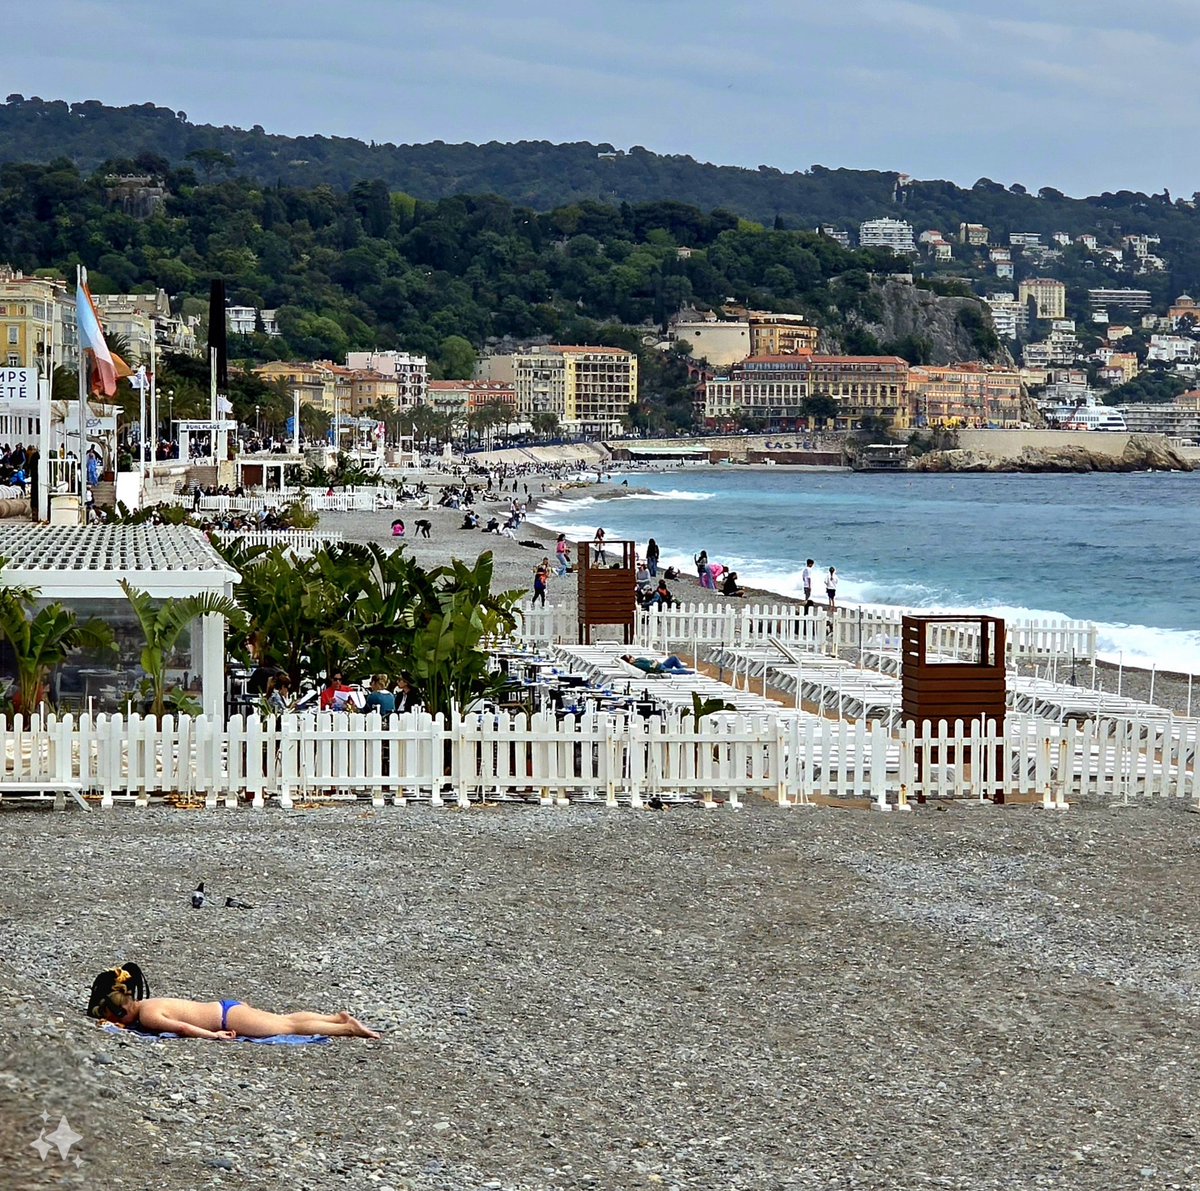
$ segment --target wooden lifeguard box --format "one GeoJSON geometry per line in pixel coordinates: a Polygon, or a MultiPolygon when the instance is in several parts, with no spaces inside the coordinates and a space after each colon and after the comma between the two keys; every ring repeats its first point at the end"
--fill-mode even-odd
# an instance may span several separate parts
{"type": "MultiPolygon", "coordinates": [[[[934,736],[938,720],[971,722],[982,719],[995,721],[996,731],[1003,734],[1006,711],[1006,671],[1005,622],[999,618],[981,615],[902,616],[901,643],[902,709],[903,719],[914,722],[919,737],[934,736]]],[[[951,747],[946,758],[939,758],[935,749],[917,750],[918,774],[922,777],[926,753],[930,761],[971,764],[970,749],[964,747],[960,758],[951,747]]],[[[992,761],[992,773],[996,779],[1003,778],[1003,749],[998,747],[992,761]]]]}
{"type": "Polygon", "coordinates": [[[592,629],[597,626],[619,626],[622,630],[622,639],[625,644],[633,644],[636,621],[636,546],[633,541],[615,540],[604,543],[604,561],[599,560],[595,543],[591,541],[576,542],[578,586],[578,639],[580,644],[591,644],[592,629]]]}

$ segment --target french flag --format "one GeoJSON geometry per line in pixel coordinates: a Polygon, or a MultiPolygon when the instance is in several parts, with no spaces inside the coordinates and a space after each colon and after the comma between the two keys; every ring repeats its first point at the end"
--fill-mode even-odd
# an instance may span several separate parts
{"type": "Polygon", "coordinates": [[[86,283],[86,273],[77,281],[77,328],[81,350],[91,350],[94,359],[99,387],[106,396],[115,396],[117,389],[118,369],[115,361],[107,346],[94,303],[86,283]]]}

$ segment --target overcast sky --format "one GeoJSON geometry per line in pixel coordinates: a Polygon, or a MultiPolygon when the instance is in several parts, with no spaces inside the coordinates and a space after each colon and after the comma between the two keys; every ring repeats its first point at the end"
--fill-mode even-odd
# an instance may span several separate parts
{"type": "Polygon", "coordinates": [[[1195,174],[1200,13],[1198,0],[509,0],[187,0],[42,0],[5,11],[5,93],[119,104],[148,102],[186,111],[192,122],[252,126],[283,134],[325,133],[391,142],[521,140],[610,142],[726,164],[802,169],[813,165],[890,169],[969,185],[980,177],[1079,194],[1130,188],[1188,196],[1200,186],[1195,174]]]}

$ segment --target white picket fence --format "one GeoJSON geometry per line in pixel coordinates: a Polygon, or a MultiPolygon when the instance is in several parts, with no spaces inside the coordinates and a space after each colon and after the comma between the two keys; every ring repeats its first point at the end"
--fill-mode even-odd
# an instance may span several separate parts
{"type": "MultiPolygon", "coordinates": [[[[639,641],[665,651],[699,645],[754,646],[777,640],[792,648],[840,650],[867,647],[898,647],[904,609],[872,606],[839,608],[831,616],[823,607],[806,616],[799,605],[744,604],[685,606],[641,613],[638,622],[639,641]]],[[[1094,663],[1098,633],[1093,623],[1064,620],[1013,620],[1006,621],[1006,644],[1008,660],[1054,659],[1094,663]]],[[[927,640],[930,651],[949,656],[969,657],[978,650],[978,628],[969,623],[932,624],[927,640]]]]}
{"type": "Polygon", "coordinates": [[[282,547],[295,558],[309,557],[325,546],[342,543],[343,536],[340,532],[319,530],[255,530],[232,529],[215,531],[214,536],[227,540],[237,540],[246,548],[264,546],[268,548],[282,547]]]}
{"type": "Polygon", "coordinates": [[[821,799],[864,799],[882,810],[922,795],[985,799],[1001,794],[1062,806],[1071,798],[1200,798],[1195,776],[1200,720],[1096,721],[1062,725],[1014,715],[1000,734],[990,722],[942,724],[922,739],[910,723],[891,734],[883,725],[753,713],[718,713],[704,719],[698,731],[690,716],[642,717],[599,713],[563,718],[548,712],[531,715],[471,714],[449,724],[423,713],[400,714],[384,724],[377,715],[324,714],[308,716],[165,719],[161,726],[137,716],[54,717],[0,727],[0,799],[16,793],[69,791],[98,796],[103,807],[121,801],[145,805],[152,796],[194,797],[209,806],[276,801],[282,806],[337,797],[361,797],[376,805],[418,799],[434,804],[510,798],[550,805],[572,802],[641,806],[653,798],[737,806],[753,795],[790,808],[821,799]]]}
{"type": "Polygon", "coordinates": [[[304,501],[310,510],[320,512],[376,511],[395,507],[395,489],[385,486],[361,486],[350,488],[338,489],[332,492],[323,489],[309,488],[304,491],[304,501]]]}
{"type": "MultiPolygon", "coordinates": [[[[643,647],[664,652],[683,650],[694,656],[698,651],[715,646],[740,647],[765,646],[776,640],[793,650],[838,653],[846,649],[898,648],[904,609],[873,606],[842,608],[832,615],[833,632],[827,631],[830,616],[823,607],[805,616],[800,605],[745,603],[739,601],[638,612],[636,620],[636,639],[643,647]]],[[[1098,629],[1090,622],[1030,619],[1006,621],[1006,646],[1008,662],[1030,661],[1095,664],[1098,629]]],[[[534,644],[562,644],[578,640],[577,614],[573,604],[551,604],[543,608],[524,600],[518,609],[522,619],[521,637],[534,644]]],[[[978,650],[978,631],[973,625],[950,622],[931,626],[928,642],[930,652],[959,657],[971,656],[978,650]]]]}

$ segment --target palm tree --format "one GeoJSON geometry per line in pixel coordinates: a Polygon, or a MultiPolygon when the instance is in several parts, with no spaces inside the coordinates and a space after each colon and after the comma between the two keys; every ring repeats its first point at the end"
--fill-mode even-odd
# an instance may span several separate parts
{"type": "Polygon", "coordinates": [[[110,650],[114,643],[111,627],[97,617],[80,623],[75,613],[58,603],[50,603],[33,614],[34,592],[26,588],[0,587],[0,635],[12,648],[15,659],[17,693],[16,704],[24,715],[32,715],[45,701],[45,689],[51,672],[73,651],[80,648],[110,650]]]}
{"type": "MultiPolygon", "coordinates": [[[[156,602],[147,592],[136,589],[123,578],[120,584],[140,625],[145,642],[140,658],[141,667],[146,676],[141,691],[149,700],[149,711],[159,723],[166,712],[168,691],[166,677],[167,659],[174,650],[183,632],[197,618],[208,615],[222,616],[237,629],[245,630],[245,615],[234,600],[210,593],[156,602]]],[[[172,701],[178,711],[192,711],[195,703],[175,694],[172,701]]]]}

